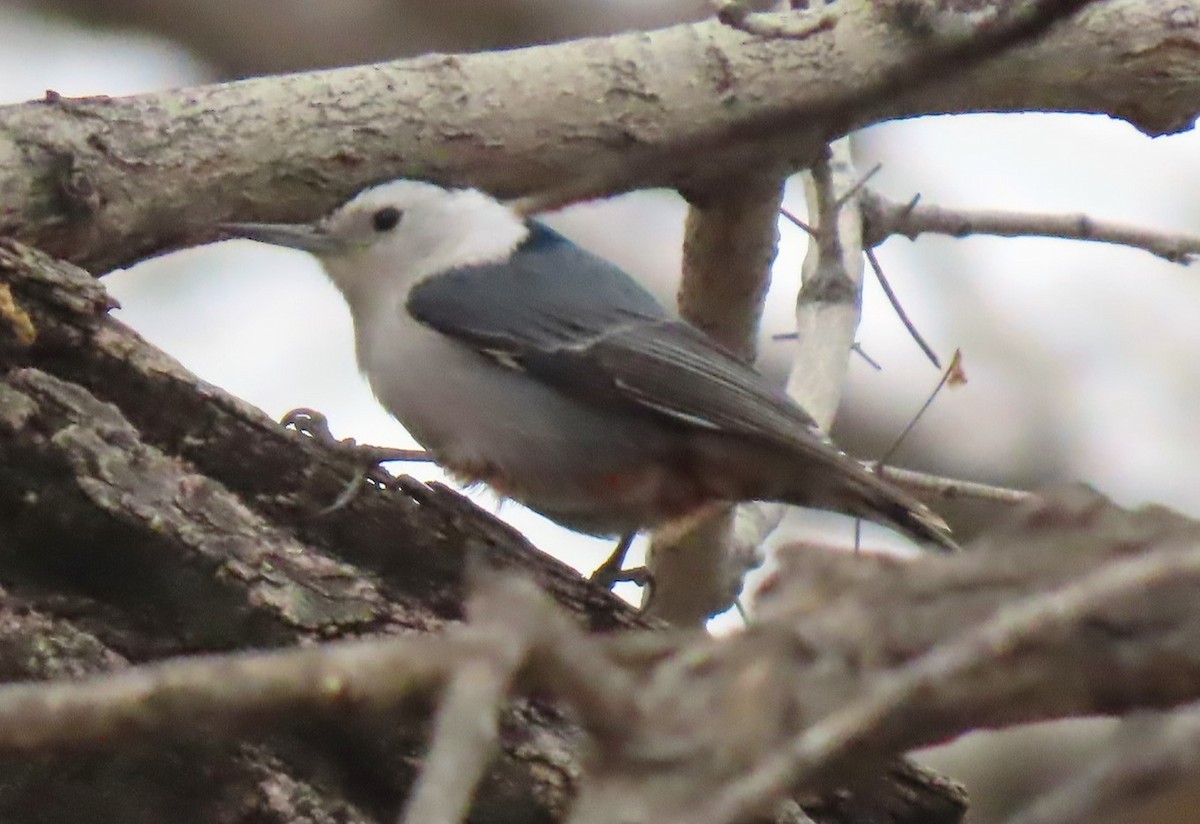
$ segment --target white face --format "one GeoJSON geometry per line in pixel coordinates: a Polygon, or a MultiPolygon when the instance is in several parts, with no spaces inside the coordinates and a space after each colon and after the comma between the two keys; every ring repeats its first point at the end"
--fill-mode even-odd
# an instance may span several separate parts
{"type": "Polygon", "coordinates": [[[335,283],[348,292],[364,286],[363,279],[377,282],[383,280],[406,287],[428,276],[460,266],[505,259],[528,233],[522,218],[491,197],[473,189],[447,190],[432,184],[409,180],[399,180],[366,190],[314,226],[315,231],[333,241],[332,248],[315,252],[335,283]]]}
{"type": "Polygon", "coordinates": [[[303,249],[317,256],[333,281],[356,307],[407,289],[425,277],[462,266],[504,260],[528,234],[523,219],[496,199],[474,189],[449,190],[426,182],[402,179],[368,189],[313,225],[259,224],[227,224],[227,232],[264,242],[303,249]]]}
{"type": "MultiPolygon", "coordinates": [[[[446,200],[454,196],[454,192],[423,181],[397,180],[362,191],[341,207],[316,223],[314,227],[321,233],[345,243],[341,251],[348,253],[382,243],[393,246],[406,246],[406,236],[412,235],[412,222],[420,222],[422,213],[438,212],[446,200]]],[[[336,252],[317,253],[320,258],[336,254],[336,252]]],[[[407,237],[409,243],[418,238],[407,237]]]]}

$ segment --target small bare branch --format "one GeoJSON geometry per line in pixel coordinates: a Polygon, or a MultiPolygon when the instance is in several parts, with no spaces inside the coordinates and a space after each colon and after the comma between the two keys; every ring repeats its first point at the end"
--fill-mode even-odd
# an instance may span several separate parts
{"type": "Polygon", "coordinates": [[[877,372],[883,369],[882,365],[867,353],[860,343],[856,342],[851,347],[852,351],[877,372]]]}
{"type": "Polygon", "coordinates": [[[945,386],[954,384],[951,380],[952,376],[961,373],[961,350],[956,350],[949,365],[941,376],[938,382],[922,405],[878,461],[880,465],[886,464],[901,446],[906,438],[916,426],[945,386]]]}
{"type": "Polygon", "coordinates": [[[948,500],[967,498],[988,501],[1010,505],[1016,505],[1027,501],[1035,494],[1027,491],[994,485],[945,477],[892,466],[869,462],[871,469],[883,477],[903,488],[948,500]]]}
{"type": "Polygon", "coordinates": [[[795,226],[805,232],[810,238],[815,237],[816,231],[806,222],[801,219],[788,209],[781,207],[780,212],[785,218],[795,226]]]}
{"type": "Polygon", "coordinates": [[[921,233],[933,233],[959,237],[974,235],[991,235],[1005,237],[1047,237],[1100,242],[1142,249],[1173,263],[1190,264],[1200,252],[1200,235],[1169,232],[1093,218],[1085,214],[1057,214],[986,210],[956,209],[924,204],[894,202],[872,190],[864,194],[864,208],[867,219],[869,244],[875,246],[894,234],[916,239],[921,233]]]}
{"type": "Polygon", "coordinates": [[[912,338],[930,361],[936,368],[941,369],[940,360],[932,348],[920,333],[905,311],[884,273],[873,248],[868,245],[863,248],[868,261],[874,273],[890,304],[912,338]]]}
{"type": "Polygon", "coordinates": [[[453,645],[432,636],[343,643],[327,647],[216,657],[196,657],[149,665],[83,682],[11,684],[0,688],[0,749],[10,752],[34,752],[63,747],[115,742],[140,733],[190,729],[199,723],[216,730],[232,730],[263,714],[309,711],[328,712],[350,704],[375,709],[437,688],[454,661],[469,659],[482,652],[468,636],[453,645]]]}

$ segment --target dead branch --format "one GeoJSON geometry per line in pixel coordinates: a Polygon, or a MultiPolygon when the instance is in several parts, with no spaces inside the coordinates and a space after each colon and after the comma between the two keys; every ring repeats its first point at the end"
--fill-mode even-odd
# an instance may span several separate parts
{"type": "Polygon", "coordinates": [[[871,190],[863,198],[871,246],[877,245],[893,235],[901,235],[913,240],[925,232],[960,237],[975,235],[991,235],[1005,237],[1046,237],[1099,242],[1142,249],[1173,263],[1190,264],[1200,252],[1200,235],[1164,231],[1094,218],[1085,214],[1050,214],[993,210],[981,210],[950,208],[912,201],[907,203],[892,201],[871,190]]]}
{"type": "Polygon", "coordinates": [[[1027,491],[978,482],[950,478],[887,465],[872,464],[872,469],[899,486],[929,496],[944,500],[968,498],[1012,505],[1022,503],[1030,499],[1032,493],[1027,491]]]}

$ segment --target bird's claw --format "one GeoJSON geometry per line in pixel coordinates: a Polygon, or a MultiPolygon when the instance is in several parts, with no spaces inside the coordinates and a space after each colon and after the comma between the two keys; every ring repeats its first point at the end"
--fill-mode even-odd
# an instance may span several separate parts
{"type": "Polygon", "coordinates": [[[589,579],[592,583],[610,590],[616,583],[630,581],[643,585],[646,579],[644,567],[627,570],[623,568],[626,557],[637,532],[631,532],[623,535],[610,555],[592,574],[589,579]]]}
{"type": "Polygon", "coordinates": [[[405,477],[393,475],[382,468],[381,464],[392,461],[421,459],[425,453],[418,450],[406,450],[360,444],[353,438],[339,439],[333,435],[326,415],[311,408],[296,408],[285,414],[279,422],[286,428],[290,428],[309,437],[344,456],[356,466],[355,474],[330,505],[319,510],[315,516],[320,517],[341,510],[353,501],[367,482],[385,489],[398,489],[410,492],[411,483],[416,483],[405,477]]]}
{"type": "Polygon", "coordinates": [[[644,566],[626,569],[612,568],[605,564],[593,571],[589,579],[593,583],[606,589],[611,590],[616,583],[630,582],[642,587],[650,585],[652,580],[648,569],[644,566]]]}
{"type": "Polygon", "coordinates": [[[290,428],[328,446],[335,446],[356,445],[353,439],[340,440],[333,435],[326,415],[316,410],[309,408],[296,408],[286,413],[280,420],[280,424],[285,428],[290,428]]]}

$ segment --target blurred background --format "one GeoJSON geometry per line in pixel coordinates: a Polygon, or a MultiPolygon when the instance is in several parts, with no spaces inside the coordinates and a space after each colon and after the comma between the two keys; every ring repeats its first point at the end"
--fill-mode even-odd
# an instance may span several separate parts
{"type": "MultiPolygon", "coordinates": [[[[944,359],[961,347],[970,383],[942,394],[894,460],[900,464],[954,476],[1024,487],[1082,478],[1126,506],[1154,500],[1200,517],[1200,367],[1200,274],[1130,249],[1054,240],[891,239],[877,253],[911,317],[944,359]]],[[[64,95],[119,95],[258,74],[348,64],[437,51],[501,48],[687,22],[710,13],[704,0],[242,0],[0,0],[0,102],[18,102],[54,89],[64,95]]],[[[354,365],[349,319],[336,293],[306,255],[236,241],[175,253],[108,276],[104,283],[123,305],[117,316],[207,380],[278,416],[295,406],[313,406],[328,414],[335,434],[377,444],[410,446],[407,434],[374,403],[354,365]]],[[[1150,140],[1119,120],[1073,115],[981,115],[921,119],[876,126],[856,136],[860,168],[884,164],[872,185],[891,197],[955,206],[1086,213],[1171,230],[1200,232],[1200,139],[1193,133],[1150,140]]],[[[1004,734],[977,734],[927,754],[925,760],[969,785],[974,823],[991,822],[1066,769],[1077,768],[1119,728],[1111,722],[1075,722],[1004,734]]],[[[869,281],[859,341],[882,371],[855,357],[835,436],[850,452],[866,457],[881,454],[906,424],[940,377],[909,339],[877,286],[869,281]]],[[[685,205],[672,193],[645,192],[562,211],[549,221],[582,244],[623,265],[669,304],[675,294],[685,205]]],[[[790,366],[790,343],[774,337],[789,330],[806,236],[781,222],[781,246],[761,335],[761,369],[781,380],[790,366]]],[[[588,571],[606,557],[608,544],[570,534],[510,503],[499,511],[541,547],[588,571]]],[[[1200,798],[1183,795],[1137,812],[1140,821],[1195,821],[1200,798]]],[[[997,513],[975,505],[952,513],[963,532],[997,513]]],[[[803,187],[791,185],[786,205],[803,216],[803,187]]],[[[430,465],[406,468],[422,480],[439,477],[430,465]]],[[[495,510],[496,500],[481,492],[475,500],[495,510]]],[[[849,529],[826,518],[826,529],[849,529]]]]}

